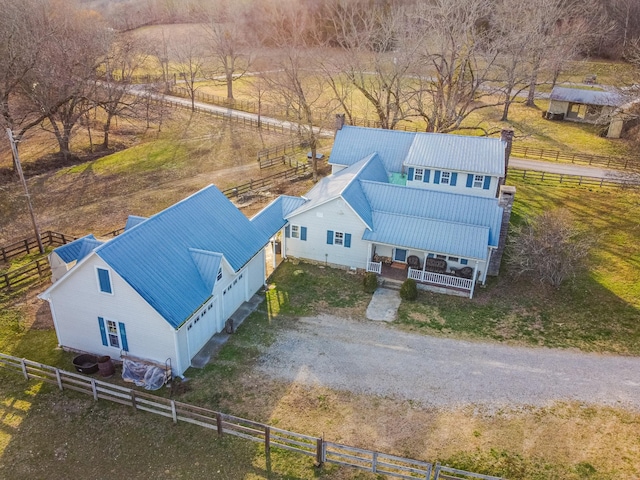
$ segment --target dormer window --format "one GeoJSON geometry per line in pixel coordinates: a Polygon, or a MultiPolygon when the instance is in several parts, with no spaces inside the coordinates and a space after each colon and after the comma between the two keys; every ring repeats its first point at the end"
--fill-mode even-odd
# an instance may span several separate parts
{"type": "Polygon", "coordinates": [[[417,181],[423,181],[424,175],[424,169],[420,168],[416,168],[414,172],[414,180],[417,181]]]}
{"type": "Polygon", "coordinates": [[[219,268],[217,275],[217,281],[220,281],[221,280],[223,275],[222,268],[219,268]]]}
{"type": "Polygon", "coordinates": [[[450,184],[451,176],[451,172],[443,171],[441,174],[440,183],[443,184],[450,184]]]}
{"type": "Polygon", "coordinates": [[[474,188],[483,188],[483,187],[485,176],[481,175],[474,175],[473,189],[474,188]]]}

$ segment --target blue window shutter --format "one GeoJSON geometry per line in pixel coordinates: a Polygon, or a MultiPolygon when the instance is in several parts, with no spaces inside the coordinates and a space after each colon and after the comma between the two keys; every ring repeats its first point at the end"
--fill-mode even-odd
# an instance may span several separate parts
{"type": "Polygon", "coordinates": [[[411,166],[408,170],[408,180],[411,181],[413,180],[414,176],[414,168],[412,167],[411,166]]]}
{"type": "Polygon", "coordinates": [[[306,241],[307,239],[307,227],[302,226],[300,234],[301,232],[300,238],[302,241],[306,241]]]}
{"type": "Polygon", "coordinates": [[[484,178],[483,189],[487,190],[490,188],[491,178],[488,174],[484,178]]]}
{"type": "Polygon", "coordinates": [[[107,293],[112,293],[112,291],[109,274],[108,270],[103,269],[101,268],[97,268],[100,287],[100,291],[107,293]]]}
{"type": "Polygon", "coordinates": [[[350,248],[351,244],[351,234],[347,233],[345,233],[344,238],[344,245],[346,248],[350,248]]]}
{"type": "Polygon", "coordinates": [[[290,226],[288,225],[286,226],[285,227],[285,236],[286,238],[290,238],[290,226]]]}
{"type": "Polygon", "coordinates": [[[471,188],[473,184],[474,176],[473,174],[467,174],[467,178],[466,185],[467,188],[471,188]]]}
{"type": "Polygon", "coordinates": [[[425,183],[429,183],[430,179],[430,171],[429,169],[425,169],[424,171],[423,178],[423,182],[425,183]]]}
{"type": "Polygon", "coordinates": [[[327,244],[333,244],[334,234],[334,232],[330,230],[327,230],[327,244]]]}
{"type": "Polygon", "coordinates": [[[468,260],[466,259],[460,259],[460,264],[465,265],[469,264],[468,263],[468,260]]]}
{"type": "Polygon", "coordinates": [[[440,183],[440,179],[441,171],[435,170],[434,178],[434,182],[435,184],[439,184],[440,183]]]}
{"type": "Polygon", "coordinates": [[[123,350],[128,352],[129,351],[126,333],[125,324],[121,322],[119,322],[120,337],[121,337],[122,344],[122,348],[123,350]]]}
{"type": "Polygon", "coordinates": [[[102,344],[105,346],[108,346],[106,331],[105,323],[103,318],[102,317],[98,317],[99,326],[102,340],[102,344]]]}
{"type": "Polygon", "coordinates": [[[451,177],[450,185],[452,186],[456,186],[457,180],[457,172],[452,172],[451,177]]]}

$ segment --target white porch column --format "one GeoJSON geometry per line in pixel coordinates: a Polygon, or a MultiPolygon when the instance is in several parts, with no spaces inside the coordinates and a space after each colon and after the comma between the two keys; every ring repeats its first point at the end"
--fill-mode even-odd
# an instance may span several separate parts
{"type": "Polygon", "coordinates": [[[477,274],[478,267],[478,263],[479,263],[476,259],[475,263],[474,272],[473,270],[471,289],[469,298],[472,300],[475,287],[477,274]]]}
{"type": "Polygon", "coordinates": [[[370,243],[368,243],[368,247],[367,260],[366,264],[368,268],[369,261],[370,263],[372,260],[372,244],[370,243]]]}
{"type": "Polygon", "coordinates": [[[281,255],[284,260],[286,257],[286,243],[285,228],[283,227],[280,231],[282,240],[281,249],[281,255]]]}
{"type": "Polygon", "coordinates": [[[274,269],[277,267],[276,250],[276,237],[273,237],[272,246],[272,265],[274,269]]]}
{"type": "Polygon", "coordinates": [[[421,277],[421,280],[424,281],[426,268],[426,262],[428,253],[427,252],[423,252],[424,254],[423,265],[421,277]]]}

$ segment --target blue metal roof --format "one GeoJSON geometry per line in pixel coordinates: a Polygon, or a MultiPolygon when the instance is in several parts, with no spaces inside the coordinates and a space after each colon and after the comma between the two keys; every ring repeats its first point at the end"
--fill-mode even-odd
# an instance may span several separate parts
{"type": "Polygon", "coordinates": [[[488,240],[490,231],[488,227],[464,224],[382,212],[374,212],[372,217],[376,228],[372,231],[365,230],[363,238],[365,240],[396,246],[452,255],[469,258],[483,259],[487,257],[488,240]]]}
{"type": "Polygon", "coordinates": [[[218,271],[222,261],[222,255],[219,253],[211,252],[195,249],[189,249],[192,258],[200,275],[201,279],[208,289],[212,292],[215,285],[218,271]]]}
{"type": "Polygon", "coordinates": [[[306,194],[307,202],[292,212],[290,216],[296,215],[339,197],[343,198],[370,229],[372,225],[371,210],[367,199],[363,192],[359,182],[361,178],[379,182],[388,182],[388,175],[377,153],[369,155],[352,165],[328,177],[324,178],[306,194]]]}
{"type": "Polygon", "coordinates": [[[374,153],[378,154],[387,172],[400,172],[404,161],[415,137],[415,133],[382,129],[378,129],[349,126],[344,126],[337,133],[329,160],[330,164],[349,166],[374,153]]]}
{"type": "Polygon", "coordinates": [[[438,168],[455,171],[464,171],[497,176],[504,176],[505,149],[506,145],[501,139],[444,134],[417,132],[410,132],[349,126],[344,126],[336,135],[329,161],[330,164],[348,166],[353,165],[372,153],[377,153],[386,171],[390,173],[403,172],[403,166],[412,166],[438,168]]]}
{"type": "Polygon", "coordinates": [[[404,162],[406,166],[437,168],[453,171],[472,172],[482,174],[502,177],[505,173],[505,153],[506,143],[497,138],[479,137],[432,133],[418,133],[415,138],[404,162]]]}
{"type": "Polygon", "coordinates": [[[212,281],[208,278],[204,282],[202,276],[214,275],[215,254],[222,254],[236,272],[265,246],[264,235],[214,186],[209,186],[151,217],[137,226],[97,248],[96,253],[174,327],[180,326],[212,293],[212,281]]]}
{"type": "Polygon", "coordinates": [[[95,249],[104,243],[99,241],[91,234],[64,245],[56,248],[54,251],[65,263],[70,263],[74,261],[80,261],[95,249]]]}
{"type": "MultiPolygon", "coordinates": [[[[498,245],[503,209],[498,204],[498,200],[494,198],[487,198],[448,193],[404,186],[365,181],[361,181],[362,188],[373,211],[456,223],[460,224],[481,226],[489,228],[488,244],[492,246],[498,245]]],[[[458,239],[451,237],[446,240],[454,244],[458,239]]],[[[378,228],[374,218],[374,231],[378,228]]]]}
{"type": "Polygon", "coordinates": [[[148,218],[144,217],[138,216],[133,215],[129,215],[126,223],[124,229],[126,231],[134,227],[148,218]]]}
{"type": "Polygon", "coordinates": [[[590,105],[612,106],[616,107],[621,105],[625,102],[623,96],[615,92],[591,90],[562,87],[554,87],[550,96],[550,100],[562,101],[590,105]]]}
{"type": "Polygon", "coordinates": [[[266,244],[287,222],[284,218],[294,210],[304,204],[307,201],[301,197],[283,196],[279,197],[262,210],[251,219],[252,224],[261,232],[266,244]]]}

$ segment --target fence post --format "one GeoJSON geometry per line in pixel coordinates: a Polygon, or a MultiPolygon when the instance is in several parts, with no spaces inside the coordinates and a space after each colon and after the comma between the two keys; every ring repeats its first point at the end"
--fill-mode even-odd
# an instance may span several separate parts
{"type": "Polygon", "coordinates": [[[55,370],[57,382],[60,390],[63,391],[63,386],[61,377],[59,369],[56,368],[55,370]]]}
{"type": "Polygon", "coordinates": [[[270,454],[270,428],[269,426],[265,426],[265,455],[268,457],[270,454]]]}
{"type": "Polygon", "coordinates": [[[29,380],[29,377],[26,366],[25,359],[23,359],[25,358],[21,359],[21,365],[23,374],[26,380],[29,380]]]}
{"type": "Polygon", "coordinates": [[[91,384],[93,396],[94,400],[97,401],[98,399],[97,389],[96,386],[95,379],[91,379],[91,384]]]}
{"type": "Polygon", "coordinates": [[[4,262],[8,262],[6,261],[8,260],[6,254],[4,247],[3,246],[1,250],[3,259],[4,262]]]}
{"type": "Polygon", "coordinates": [[[130,390],[131,396],[132,407],[135,409],[133,410],[137,410],[136,399],[135,395],[135,391],[132,389],[130,390]]]}
{"type": "Polygon", "coordinates": [[[24,242],[27,255],[29,253],[30,253],[29,245],[28,240],[29,239],[25,239],[24,242]]]}
{"type": "Polygon", "coordinates": [[[224,435],[223,434],[222,416],[219,412],[217,413],[216,414],[216,422],[218,434],[220,436],[224,435]]]}
{"type": "Polygon", "coordinates": [[[316,443],[316,459],[315,466],[318,468],[322,467],[323,464],[325,459],[324,448],[324,443],[323,438],[317,438],[316,443]]]}
{"type": "Polygon", "coordinates": [[[378,454],[377,452],[373,452],[372,461],[372,471],[373,473],[377,473],[377,460],[378,454]]]}
{"type": "Polygon", "coordinates": [[[177,423],[177,414],[176,409],[175,402],[172,398],[171,402],[171,406],[172,418],[174,423],[177,423]]]}

